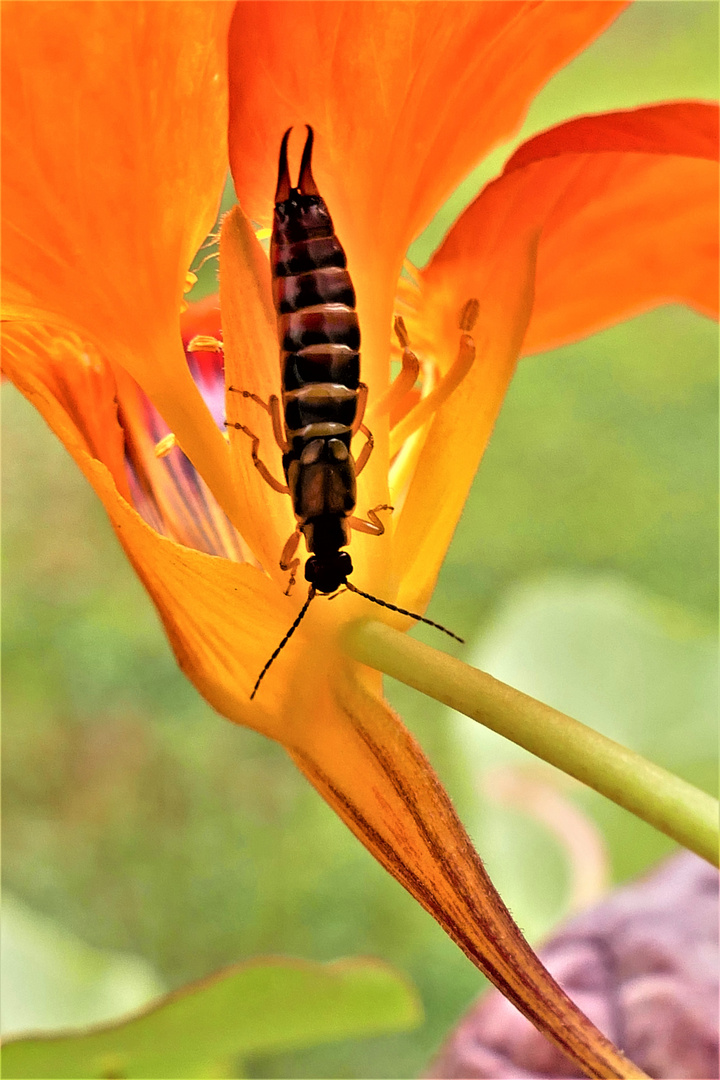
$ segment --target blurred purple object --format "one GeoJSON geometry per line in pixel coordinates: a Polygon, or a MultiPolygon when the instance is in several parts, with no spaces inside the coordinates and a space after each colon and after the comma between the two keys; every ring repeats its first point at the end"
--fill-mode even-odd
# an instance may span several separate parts
{"type": "MultiPolygon", "coordinates": [[[[718,872],[689,851],[671,857],[644,878],[616,890],[607,899],[566,924],[539,952],[543,962],[578,1006],[637,1065],[658,1080],[714,1080],[719,1074],[718,872]]],[[[549,1042],[496,990],[485,994],[459,1022],[425,1075],[436,1080],[577,1078],[577,1067],[549,1042]]]]}

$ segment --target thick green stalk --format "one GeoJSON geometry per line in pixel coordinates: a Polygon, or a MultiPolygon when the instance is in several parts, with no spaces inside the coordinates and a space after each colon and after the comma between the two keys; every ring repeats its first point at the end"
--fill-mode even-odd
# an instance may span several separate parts
{"type": "Polygon", "coordinates": [[[347,652],[357,660],[408,685],[479,722],[584,783],[626,809],[713,864],[718,865],[718,802],[711,796],[574,719],[468,665],[379,622],[365,621],[349,625],[342,641],[347,652]]]}

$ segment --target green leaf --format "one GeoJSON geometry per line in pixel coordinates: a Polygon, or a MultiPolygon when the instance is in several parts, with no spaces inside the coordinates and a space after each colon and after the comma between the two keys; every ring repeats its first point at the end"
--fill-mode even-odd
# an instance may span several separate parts
{"type": "Polygon", "coordinates": [[[4,889],[2,900],[2,964],[0,968],[0,997],[2,1001],[2,1032],[5,1037],[32,1030],[60,1030],[75,1026],[108,1022],[146,1005],[166,990],[154,970],[140,957],[93,948],[54,921],[33,911],[4,889]]]}
{"type": "Polygon", "coordinates": [[[163,998],[154,1006],[120,1022],[61,1036],[39,1036],[7,1041],[3,1053],[4,1078],[39,1078],[134,1077],[173,1078],[230,1075],[218,1065],[238,1056],[303,1047],[317,1043],[400,1030],[414,1026],[421,1020],[421,1007],[412,987],[388,966],[368,959],[349,959],[323,965],[278,958],[250,962],[229,968],[163,998]]]}

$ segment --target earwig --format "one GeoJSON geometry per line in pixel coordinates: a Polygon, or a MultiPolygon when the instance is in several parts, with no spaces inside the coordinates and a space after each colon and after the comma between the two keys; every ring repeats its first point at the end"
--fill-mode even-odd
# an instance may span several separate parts
{"type": "Polygon", "coordinates": [[[244,424],[226,422],[252,438],[252,460],[263,478],[276,491],[291,495],[297,526],[282,550],[280,569],[290,572],[288,594],[301,560],[295,556],[302,534],[309,554],[304,571],[309,586],[308,597],[293,624],[260,673],[251,695],[253,699],[265,674],[298,627],[316,593],[331,595],[342,586],[374,603],[432,626],[463,642],[455,634],[436,623],[361,591],[347,580],[354,568],[347,550],[352,529],[380,537],[386,529],[377,512],[393,508],[382,504],[368,512],[368,521],[355,516],[356,480],[373,452],[373,436],[363,421],[369,388],[360,381],[360,329],[355,307],[355,295],[344,251],[334,231],[331,216],[312,176],[313,129],[309,125],[296,188],[291,186],[286,149],[292,128],[287,130],[281,143],[270,255],[273,297],[276,310],[282,375],[282,405],[275,394],[266,403],[250,391],[228,387],[265,408],[271,416],[275,438],[283,454],[284,485],[277,480],[259,457],[259,438],[244,424]],[[366,438],[357,460],[352,456],[351,441],[357,433],[366,438]]]}

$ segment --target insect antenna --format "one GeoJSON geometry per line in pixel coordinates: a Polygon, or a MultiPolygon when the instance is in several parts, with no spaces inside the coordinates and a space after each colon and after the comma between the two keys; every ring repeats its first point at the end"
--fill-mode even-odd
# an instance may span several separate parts
{"type": "Polygon", "coordinates": [[[411,612],[407,610],[373,596],[359,589],[348,581],[345,581],[346,588],[351,591],[374,603],[424,623],[443,632],[460,643],[465,644],[465,640],[443,626],[416,613],[411,612]]]}
{"type": "Polygon", "coordinates": [[[262,680],[277,657],[296,630],[306,613],[310,603],[316,594],[315,588],[310,586],[307,598],[304,604],[287,633],[269,659],[260,673],[250,696],[250,701],[254,698],[262,680]]]}

